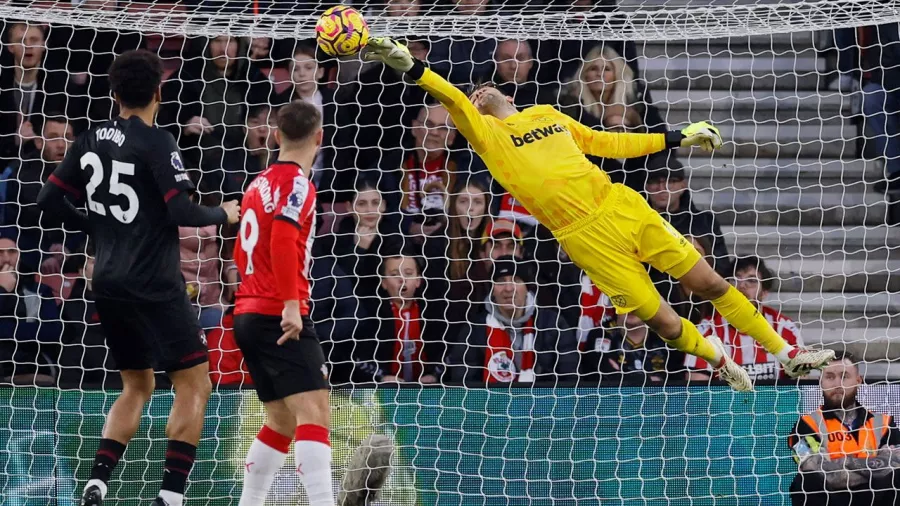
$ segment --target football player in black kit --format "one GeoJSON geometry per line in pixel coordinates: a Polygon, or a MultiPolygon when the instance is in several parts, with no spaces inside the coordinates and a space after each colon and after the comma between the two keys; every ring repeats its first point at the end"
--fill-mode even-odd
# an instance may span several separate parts
{"type": "Polygon", "coordinates": [[[195,189],[185,170],[174,136],[153,124],[159,106],[162,69],[158,55],[139,50],[122,53],[109,68],[110,87],[120,111],[119,116],[81,135],[39,193],[38,204],[44,211],[60,217],[68,226],[87,231],[97,253],[93,281],[97,309],[108,345],[123,380],[123,391],[109,411],[81,505],[102,505],[110,475],[139,426],[142,411],[154,390],[154,368],[168,373],[176,393],[166,428],[168,441],[162,485],[154,506],[182,506],[186,481],[192,467],[203,424],[206,405],[211,391],[206,346],[195,314],[189,302],[180,268],[178,226],[198,227],[238,222],[240,209],[235,200],[216,208],[198,206],[188,196],[195,189]]]}

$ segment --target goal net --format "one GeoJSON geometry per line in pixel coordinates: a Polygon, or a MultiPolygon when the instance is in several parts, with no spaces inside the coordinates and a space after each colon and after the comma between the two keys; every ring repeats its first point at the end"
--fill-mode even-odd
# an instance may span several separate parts
{"type": "MultiPolygon", "coordinates": [[[[0,4],[3,31],[0,79],[0,504],[14,506],[71,504],[86,480],[107,411],[121,387],[93,305],[91,245],[85,236],[54,223],[37,209],[36,196],[76,136],[116,114],[105,73],[117,54],[140,47],[161,55],[165,73],[158,124],[175,135],[201,202],[212,205],[241,196],[250,181],[278,156],[273,131],[278,106],[306,99],[321,109],[326,134],[311,176],[319,194],[311,315],[329,359],[336,491],[355,447],[370,434],[386,434],[394,442],[393,471],[378,505],[790,504],[788,490],[797,470],[787,440],[799,417],[823,403],[819,382],[788,380],[775,360],[667,275],[649,270],[659,294],[705,333],[717,335],[756,382],[756,391],[739,395],[713,379],[706,364],[673,352],[637,321],[615,314],[610,301],[568,258],[548,231],[492,177],[443,109],[404,76],[359,58],[329,59],[311,41],[317,17],[328,5],[270,0],[167,2],[11,0],[0,4]]],[[[749,296],[786,340],[851,353],[866,380],[857,400],[873,411],[900,415],[896,290],[900,179],[899,2],[895,0],[749,1],[736,0],[396,1],[357,3],[373,34],[400,38],[435,71],[462,89],[490,81],[521,108],[548,103],[594,130],[656,134],[706,120],[719,127],[726,144],[712,156],[695,149],[629,159],[591,157],[615,182],[635,189],[720,272],[749,296]]],[[[233,293],[241,277],[231,262],[237,229],[181,229],[183,274],[209,345],[213,393],[187,496],[189,505],[236,505],[241,489],[244,454],[265,417],[231,334],[233,293]]],[[[166,417],[173,398],[163,377],[111,485],[108,504],[143,505],[155,496],[163,469],[166,417]]],[[[306,504],[296,474],[289,466],[275,480],[269,504],[306,504]]]]}

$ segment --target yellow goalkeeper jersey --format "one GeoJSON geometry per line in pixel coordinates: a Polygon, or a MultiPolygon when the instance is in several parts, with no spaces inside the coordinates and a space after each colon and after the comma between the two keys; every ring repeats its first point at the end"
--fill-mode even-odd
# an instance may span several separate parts
{"type": "Polygon", "coordinates": [[[485,163],[493,177],[542,224],[555,231],[589,216],[606,197],[612,186],[609,176],[586,158],[585,154],[606,158],[631,158],[658,152],[666,148],[665,134],[612,133],[593,130],[550,106],[542,105],[530,107],[503,120],[479,113],[466,95],[437,74],[427,68],[417,83],[446,107],[458,129],[485,163]]]}

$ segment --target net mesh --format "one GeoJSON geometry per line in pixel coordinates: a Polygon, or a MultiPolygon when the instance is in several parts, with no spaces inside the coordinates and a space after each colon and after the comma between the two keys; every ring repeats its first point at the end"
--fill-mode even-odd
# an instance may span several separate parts
{"type": "MultiPolygon", "coordinates": [[[[85,0],[81,2],[5,2],[0,7],[4,24],[0,74],[0,243],[0,400],[0,504],[70,504],[84,482],[118,381],[96,317],[88,280],[93,266],[84,236],[60,228],[37,211],[36,194],[75,136],[115,114],[105,74],[116,53],[143,47],[162,55],[166,72],[158,123],[175,135],[204,204],[238,197],[255,175],[278,155],[271,128],[277,106],[302,96],[321,107],[326,127],[325,148],[314,166],[320,207],[313,267],[313,316],[331,365],[335,487],[354,447],[370,433],[388,434],[395,443],[394,470],[380,504],[790,504],[787,491],[797,470],[785,439],[800,416],[822,402],[818,385],[784,380],[777,363],[664,274],[651,273],[661,295],[705,332],[719,335],[759,385],[753,394],[737,394],[708,379],[705,365],[666,349],[659,338],[611,311],[611,302],[571,263],[548,231],[495,182],[440,108],[409,82],[379,65],[323,58],[308,41],[322,5],[280,2],[171,4],[85,0]],[[534,376],[510,374],[511,365],[483,359],[488,345],[471,339],[508,306],[537,307],[530,344],[553,363],[534,376]],[[506,254],[531,270],[530,295],[504,305],[503,284],[492,284],[491,267],[506,254]],[[399,248],[418,259],[418,274],[400,281],[382,271],[399,248]],[[421,325],[408,325],[389,303],[403,284],[416,299],[421,325]],[[406,352],[421,359],[408,367],[391,365],[406,352]],[[421,385],[420,372],[439,384],[421,385]],[[410,380],[395,389],[391,377],[410,380]],[[502,388],[512,378],[525,382],[502,388]]],[[[896,85],[898,1],[875,0],[786,2],[630,1],[611,2],[398,2],[358,4],[373,33],[406,37],[414,53],[459,87],[492,80],[521,107],[549,103],[595,129],[657,133],[707,119],[719,127],[727,143],[713,156],[680,149],[667,158],[593,159],[616,180],[639,191],[723,273],[767,308],[762,312],[786,339],[853,352],[869,384],[860,399],[874,411],[897,414],[897,276],[896,188],[890,179],[900,175],[896,85]]],[[[263,419],[233,339],[229,309],[239,276],[231,263],[235,229],[181,229],[183,272],[208,341],[214,391],[187,497],[192,504],[234,504],[240,495],[244,455],[263,419]]],[[[158,391],[111,485],[112,504],[136,504],[153,498],[161,475],[170,392],[158,391]]],[[[286,467],[273,485],[271,504],[304,503],[297,476],[286,467]]]]}

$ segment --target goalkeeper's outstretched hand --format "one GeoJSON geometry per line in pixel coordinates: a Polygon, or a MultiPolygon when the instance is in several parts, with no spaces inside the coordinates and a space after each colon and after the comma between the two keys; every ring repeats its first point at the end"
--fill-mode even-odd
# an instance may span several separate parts
{"type": "Polygon", "coordinates": [[[721,135],[718,129],[712,125],[706,122],[698,122],[690,125],[681,131],[684,137],[681,142],[681,147],[685,147],[698,146],[707,152],[711,152],[721,147],[723,142],[721,135]]]}
{"type": "Polygon", "coordinates": [[[407,72],[413,67],[414,61],[412,56],[406,46],[386,37],[376,37],[368,41],[363,58],[366,61],[379,61],[392,68],[403,72],[407,72]]]}

